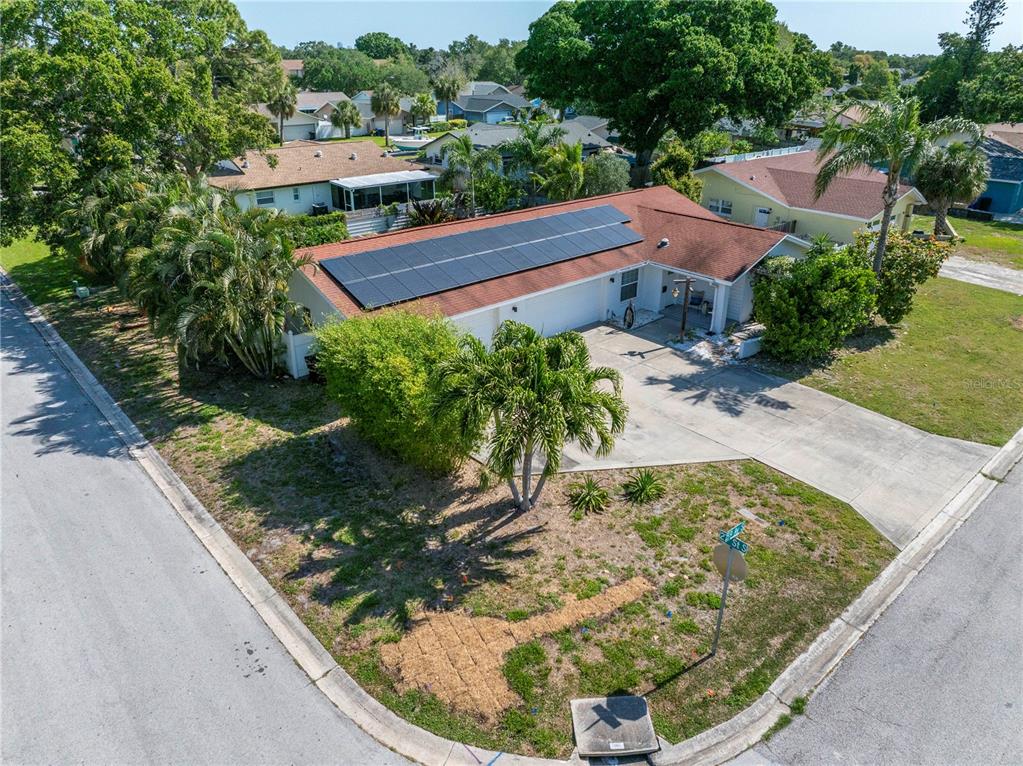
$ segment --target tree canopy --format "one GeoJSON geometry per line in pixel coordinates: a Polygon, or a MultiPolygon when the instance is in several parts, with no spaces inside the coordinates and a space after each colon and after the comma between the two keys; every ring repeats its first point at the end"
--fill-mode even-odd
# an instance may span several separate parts
{"type": "Polygon", "coordinates": [[[161,170],[176,169],[195,174],[224,157],[272,144],[274,127],[247,105],[265,99],[269,90],[283,78],[279,54],[263,32],[248,30],[233,4],[217,0],[188,0],[165,4],[126,0],[42,0],[34,3],[4,3],[0,61],[3,108],[0,117],[0,173],[3,185],[0,201],[6,240],[24,234],[30,226],[47,227],[60,203],[81,193],[93,175],[105,168],[136,166],[161,170]]]}
{"type": "Polygon", "coordinates": [[[671,128],[683,139],[692,137],[724,116],[760,118],[778,125],[820,87],[805,41],[787,48],[779,46],[774,6],[764,0],[654,0],[647,2],[581,0],[575,3],[559,2],[530,25],[530,39],[515,61],[528,78],[530,93],[559,108],[586,100],[621,133],[623,143],[638,151],[639,166],[645,166],[662,135],[671,128]]]}
{"type": "Polygon", "coordinates": [[[400,39],[385,32],[371,32],[359,36],[355,41],[355,48],[374,59],[398,58],[407,55],[409,51],[408,46],[400,39]]]}

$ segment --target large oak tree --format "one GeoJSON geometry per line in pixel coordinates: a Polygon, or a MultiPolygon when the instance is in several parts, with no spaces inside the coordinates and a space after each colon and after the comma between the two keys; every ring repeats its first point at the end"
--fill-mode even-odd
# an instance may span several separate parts
{"type": "Polygon", "coordinates": [[[515,61],[526,76],[530,94],[560,108],[583,101],[591,105],[621,133],[623,143],[637,152],[636,183],[647,178],[652,151],[669,127],[682,138],[691,138],[723,116],[760,118],[773,125],[781,123],[819,88],[815,50],[806,37],[798,34],[790,45],[779,45],[774,6],[764,0],[651,0],[642,3],[623,0],[583,0],[559,3],[530,25],[530,39],[515,61]]]}

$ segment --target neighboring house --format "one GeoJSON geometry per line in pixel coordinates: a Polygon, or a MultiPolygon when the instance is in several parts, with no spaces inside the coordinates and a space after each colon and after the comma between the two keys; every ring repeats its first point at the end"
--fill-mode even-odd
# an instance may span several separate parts
{"type": "MultiPolygon", "coordinates": [[[[282,141],[286,142],[300,140],[309,140],[317,138],[317,133],[320,121],[316,116],[298,111],[293,115],[284,119],[282,141]]],[[[254,110],[270,120],[276,133],[280,125],[279,118],[268,109],[266,104],[255,104],[254,110]]]]}
{"type": "MultiPolygon", "coordinates": [[[[374,114],[371,104],[374,91],[370,90],[362,90],[350,98],[359,108],[367,122],[367,132],[378,132],[382,133],[385,129],[385,117],[374,114]]],[[[411,112],[413,98],[406,96],[399,97],[400,113],[396,116],[391,117],[389,121],[389,131],[392,136],[405,133],[414,122],[411,112]]]]}
{"type": "Polygon", "coordinates": [[[698,301],[709,310],[709,328],[720,333],[729,321],[745,322],[752,313],[751,272],[759,262],[772,255],[803,255],[808,245],[786,234],[732,223],[715,216],[666,186],[659,186],[396,232],[298,250],[314,262],[296,271],[290,283],[290,297],[308,309],[314,325],[335,318],[348,318],[400,303],[442,313],[463,329],[488,343],[499,323],[510,318],[529,325],[547,335],[623,316],[630,303],[637,310],[660,312],[679,303],[671,294],[677,278],[693,277],[692,306],[698,301]]]}
{"type": "MultiPolygon", "coordinates": [[[[988,159],[990,170],[987,186],[980,196],[971,203],[970,207],[999,214],[1023,214],[1023,149],[998,139],[987,137],[981,142],[981,147],[988,159]]],[[[1018,144],[1023,144],[1023,135],[1016,134],[1015,138],[1018,144]]]]}
{"type": "Polygon", "coordinates": [[[309,113],[316,113],[324,106],[328,104],[336,104],[341,102],[350,100],[348,96],[344,93],[339,91],[330,92],[312,91],[298,91],[296,95],[296,110],[300,112],[309,113]]]}
{"type": "Polygon", "coordinates": [[[350,213],[365,210],[375,210],[379,205],[404,204],[410,199],[433,199],[435,175],[424,171],[418,164],[383,154],[375,144],[363,141],[318,143],[310,141],[298,141],[262,152],[250,151],[243,157],[222,161],[209,176],[210,185],[234,192],[236,201],[244,209],[255,206],[276,208],[290,214],[306,214],[342,210],[350,213]],[[266,160],[271,154],[277,162],[273,168],[266,160]]]}
{"type": "MultiPolygon", "coordinates": [[[[450,117],[465,119],[471,123],[482,122],[494,124],[512,119],[520,112],[530,109],[534,105],[522,95],[513,93],[510,89],[497,83],[486,81],[473,81],[464,86],[457,98],[451,102],[447,111],[450,117]]],[[[446,114],[446,101],[437,100],[437,114],[446,114]]]]}
{"type": "MultiPolygon", "coordinates": [[[[993,213],[1014,215],[1023,212],[1023,123],[993,123],[985,126],[980,147],[987,157],[990,167],[990,173],[986,189],[968,207],[993,213]]],[[[974,139],[967,134],[954,134],[939,141],[939,145],[947,145],[954,142],[969,143],[974,139]]]]}
{"type": "MultiPolygon", "coordinates": [[[[819,166],[817,151],[789,151],[778,155],[740,161],[726,161],[693,171],[703,182],[701,205],[733,221],[787,231],[805,239],[825,233],[835,242],[846,243],[853,241],[856,232],[879,229],[883,210],[882,193],[887,178],[881,171],[862,169],[836,178],[822,197],[815,199],[814,186],[819,166]]],[[[924,203],[925,199],[913,186],[901,185],[891,224],[895,229],[906,230],[910,223],[914,205],[924,203]]]]}
{"type": "Polygon", "coordinates": [[[565,121],[577,123],[581,125],[591,132],[604,139],[611,142],[617,142],[618,138],[618,134],[612,132],[609,126],[609,119],[591,115],[578,115],[571,120],[565,121]]]}
{"type": "MultiPolygon", "coordinates": [[[[819,136],[823,130],[831,113],[811,112],[799,112],[778,130],[780,139],[787,140],[802,140],[807,138],[819,136]]],[[[860,105],[853,104],[845,107],[837,107],[833,110],[837,113],[837,122],[844,127],[862,121],[864,114],[860,105]]]]}
{"type": "MultiPolygon", "coordinates": [[[[517,124],[495,125],[484,123],[474,123],[467,128],[442,135],[422,147],[425,163],[447,168],[447,160],[443,155],[443,148],[458,136],[468,134],[472,139],[474,147],[479,150],[488,149],[500,149],[502,145],[517,138],[520,128],[517,124]]],[[[578,119],[558,124],[552,123],[552,127],[560,127],[564,132],[561,141],[571,144],[582,142],[584,158],[603,150],[615,151],[624,155],[624,152],[600,136],[589,130],[578,119]]],[[[510,155],[502,153],[502,165],[501,172],[507,172],[510,155]]]]}
{"type": "Polygon", "coordinates": [[[287,76],[299,79],[304,76],[304,61],[301,59],[282,59],[281,64],[283,70],[287,76]]]}

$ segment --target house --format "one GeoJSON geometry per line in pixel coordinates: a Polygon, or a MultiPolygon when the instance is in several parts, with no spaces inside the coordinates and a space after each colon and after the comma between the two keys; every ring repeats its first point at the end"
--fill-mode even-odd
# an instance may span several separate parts
{"type": "Polygon", "coordinates": [[[362,211],[374,211],[378,206],[396,203],[403,205],[411,199],[433,199],[435,191],[434,184],[435,176],[414,163],[386,155],[374,144],[365,141],[320,143],[309,141],[296,141],[278,148],[247,152],[244,156],[221,162],[209,176],[210,185],[234,192],[237,203],[244,209],[255,206],[276,208],[290,214],[303,214],[341,210],[353,214],[362,211]],[[266,156],[275,157],[275,166],[271,167],[266,156]]]}
{"type": "MultiPolygon", "coordinates": [[[[299,140],[309,140],[316,139],[320,121],[316,116],[297,111],[290,117],[285,117],[283,124],[283,133],[280,138],[284,142],[299,140]]],[[[254,105],[253,110],[269,119],[277,132],[280,124],[278,116],[274,115],[264,103],[254,105]]]]}
{"type": "Polygon", "coordinates": [[[311,91],[303,90],[296,93],[296,111],[307,113],[316,113],[323,107],[329,104],[333,105],[341,102],[350,100],[348,96],[344,93],[339,91],[311,91]]]}
{"type": "Polygon", "coordinates": [[[617,143],[619,136],[609,128],[609,119],[592,115],[578,115],[571,120],[567,120],[561,125],[564,125],[570,122],[580,124],[589,131],[602,138],[613,143],[617,143]]]}
{"type": "Polygon", "coordinates": [[[283,70],[286,76],[298,79],[301,79],[304,75],[304,61],[301,59],[282,59],[281,64],[283,70]]]}
{"type": "Polygon", "coordinates": [[[407,129],[415,122],[411,112],[413,101],[412,97],[404,96],[399,97],[400,113],[386,121],[384,116],[375,114],[372,109],[371,104],[374,90],[362,90],[350,98],[359,108],[367,122],[368,133],[376,132],[383,133],[386,125],[391,135],[397,135],[407,132],[407,129]]]}
{"type": "Polygon", "coordinates": [[[473,123],[482,122],[494,124],[515,118],[519,112],[529,109],[534,105],[522,95],[514,93],[510,88],[491,81],[472,81],[463,86],[457,98],[448,103],[443,100],[437,101],[437,114],[447,114],[453,118],[461,118],[473,123]]]}
{"type": "Polygon", "coordinates": [[[673,294],[674,280],[686,277],[695,279],[689,305],[704,308],[711,331],[721,332],[729,321],[746,321],[752,313],[751,271],[762,259],[776,255],[801,256],[808,245],[786,234],[725,221],[667,187],[659,186],[400,231],[309,248],[296,252],[313,262],[295,271],[288,288],[291,299],[307,308],[311,321],[317,325],[333,318],[348,318],[398,304],[442,313],[464,330],[487,342],[502,321],[514,318],[548,335],[596,322],[622,318],[630,304],[637,311],[663,312],[679,304],[673,294]]]}
{"type": "Polygon", "coordinates": [[[831,112],[799,112],[779,129],[779,138],[786,140],[802,140],[820,135],[823,131],[830,116],[835,113],[837,123],[843,127],[863,121],[864,115],[863,108],[858,104],[853,104],[846,107],[837,107],[831,112]]]}
{"type": "MultiPolygon", "coordinates": [[[[464,129],[447,133],[422,146],[424,162],[447,169],[447,160],[443,155],[443,148],[459,136],[467,134],[471,137],[475,148],[479,150],[490,149],[500,149],[506,143],[518,137],[520,129],[519,124],[494,125],[486,123],[475,123],[464,129]]],[[[561,141],[571,144],[582,142],[584,158],[603,150],[620,151],[605,139],[587,129],[583,124],[576,121],[567,121],[551,126],[561,128],[564,132],[561,141]]],[[[511,158],[509,154],[502,153],[502,165],[501,172],[506,172],[511,158]]]]}
{"type": "MultiPolygon", "coordinates": [[[[815,198],[814,186],[818,168],[818,152],[811,150],[782,150],[769,156],[737,161],[724,161],[694,171],[703,181],[701,204],[710,210],[736,222],[781,229],[808,239],[824,233],[837,243],[852,242],[857,231],[875,230],[879,227],[883,210],[882,192],[887,176],[878,170],[862,169],[837,177],[823,197],[815,198]]],[[[901,185],[892,218],[892,226],[905,231],[910,224],[914,205],[925,203],[923,196],[913,186],[901,185]]]]}
{"type": "MultiPolygon", "coordinates": [[[[971,203],[968,207],[997,214],[1014,215],[1023,212],[1023,123],[993,123],[984,126],[980,147],[987,157],[990,169],[987,186],[978,198],[971,203]]],[[[945,137],[939,141],[939,145],[947,145],[954,142],[969,143],[975,140],[973,136],[960,133],[945,137]]]]}

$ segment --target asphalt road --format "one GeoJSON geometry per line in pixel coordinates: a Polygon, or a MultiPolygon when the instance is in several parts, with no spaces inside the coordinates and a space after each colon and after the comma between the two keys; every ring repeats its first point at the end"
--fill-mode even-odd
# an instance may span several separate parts
{"type": "Polygon", "coordinates": [[[395,764],[406,762],[378,745],[339,712],[310,682],[165,499],[124,451],[114,432],[3,292],[0,320],[2,389],[2,450],[0,454],[0,559],[2,563],[2,600],[0,604],[0,734],[3,764],[72,763],[290,764],[294,763],[395,764]]]}
{"type": "Polygon", "coordinates": [[[759,745],[733,762],[734,766],[761,764],[906,764],[968,765],[1019,764],[1023,757],[1023,546],[1023,464],[1017,464],[1005,481],[996,488],[882,616],[807,705],[807,712],[765,744],[759,745]]]}

